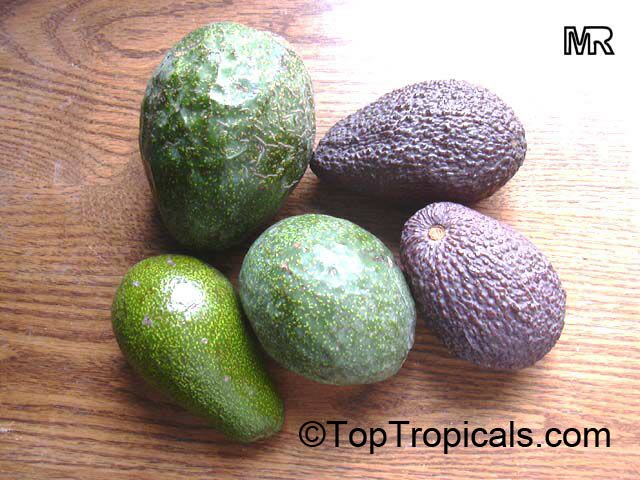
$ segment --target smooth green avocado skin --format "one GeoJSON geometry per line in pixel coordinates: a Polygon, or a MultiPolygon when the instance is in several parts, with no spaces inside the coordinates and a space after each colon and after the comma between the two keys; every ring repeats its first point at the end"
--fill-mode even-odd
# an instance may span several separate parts
{"type": "Polygon", "coordinates": [[[266,351],[286,368],[319,382],[341,385],[373,383],[394,375],[402,365],[413,344],[416,314],[413,300],[402,273],[396,264],[393,255],[383,243],[370,233],[349,221],[325,215],[309,214],[287,218],[272,226],[257,239],[245,257],[239,277],[241,302],[257,336],[266,351]]]}
{"type": "Polygon", "coordinates": [[[237,297],[230,282],[214,268],[192,257],[176,255],[163,255],[145,259],[134,266],[127,272],[118,289],[112,305],[112,323],[117,342],[128,361],[141,376],[184,408],[208,420],[212,426],[238,442],[250,442],[272,435],[281,429],[284,417],[284,405],[261,362],[254,340],[245,324],[237,297]]]}
{"type": "Polygon", "coordinates": [[[191,32],[170,49],[148,83],[141,107],[139,144],[143,163],[162,218],[170,233],[184,246],[198,250],[221,250],[237,243],[275,214],[305,172],[312,154],[315,131],[314,103],[311,80],[302,61],[287,42],[279,36],[233,23],[213,23],[191,32]]]}

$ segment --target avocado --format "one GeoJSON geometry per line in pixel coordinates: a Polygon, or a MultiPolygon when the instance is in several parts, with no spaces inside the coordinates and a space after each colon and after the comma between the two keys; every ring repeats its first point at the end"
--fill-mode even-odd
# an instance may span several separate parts
{"type": "Polygon", "coordinates": [[[243,318],[237,297],[230,282],[217,270],[192,257],[176,255],[161,255],[143,260],[132,267],[125,275],[116,293],[112,307],[112,323],[116,339],[127,360],[141,376],[180,405],[197,415],[204,417],[214,427],[236,441],[251,442],[276,433],[281,429],[284,417],[283,403],[261,362],[254,339],[243,318]]]}
{"type": "Polygon", "coordinates": [[[506,225],[462,205],[446,202],[432,204],[419,211],[406,222],[401,236],[401,261],[410,281],[414,295],[429,324],[441,338],[453,354],[485,368],[498,369],[519,369],[532,365],[543,357],[555,345],[563,330],[566,296],[558,276],[547,259],[532,242],[506,225]]]}
{"type": "Polygon", "coordinates": [[[318,382],[340,385],[372,383],[386,379],[399,370],[414,342],[415,306],[402,272],[396,264],[393,255],[382,242],[369,232],[346,220],[318,214],[308,214],[287,218],[272,226],[257,239],[246,255],[239,275],[239,291],[242,305],[259,340],[267,352],[284,367],[318,382]]]}
{"type": "Polygon", "coordinates": [[[237,243],[276,213],[305,171],[312,153],[315,131],[314,105],[311,80],[302,61],[287,42],[276,35],[233,23],[214,23],[191,32],[170,49],[148,83],[141,107],[139,140],[142,159],[160,214],[169,232],[185,247],[200,250],[221,250],[237,243]]]}
{"type": "Polygon", "coordinates": [[[418,83],[391,92],[334,125],[320,141],[311,164],[311,170],[321,179],[354,191],[404,203],[427,202],[446,200],[468,203],[490,196],[506,183],[518,170],[525,158],[526,144],[524,128],[510,107],[490,91],[463,81],[448,80],[418,83]]]}

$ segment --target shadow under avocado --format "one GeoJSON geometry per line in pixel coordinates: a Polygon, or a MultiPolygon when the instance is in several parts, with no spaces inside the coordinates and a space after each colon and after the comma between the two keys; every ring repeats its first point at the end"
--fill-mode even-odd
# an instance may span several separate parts
{"type": "Polygon", "coordinates": [[[184,452],[185,448],[189,448],[189,453],[199,452],[208,456],[213,454],[225,458],[246,458],[260,453],[262,447],[282,441],[280,432],[267,438],[248,444],[233,441],[212,427],[203,419],[194,415],[171,401],[162,393],[149,384],[121,357],[118,367],[119,371],[118,378],[122,379],[124,386],[115,389],[115,395],[121,398],[120,402],[124,409],[117,415],[128,421],[141,425],[139,431],[141,435],[164,441],[160,449],[167,451],[184,452]]]}
{"type": "Polygon", "coordinates": [[[339,187],[333,186],[316,178],[309,182],[309,205],[314,212],[344,218],[362,227],[377,236],[389,247],[396,252],[398,247],[402,229],[407,219],[422,206],[416,205],[401,205],[388,202],[362,194],[351,192],[339,187]]]}

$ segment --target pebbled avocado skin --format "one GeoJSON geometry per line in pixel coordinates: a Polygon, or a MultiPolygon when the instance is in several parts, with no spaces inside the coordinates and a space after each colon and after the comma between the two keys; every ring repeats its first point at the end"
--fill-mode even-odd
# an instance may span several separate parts
{"type": "Polygon", "coordinates": [[[410,279],[413,293],[429,324],[454,354],[480,366],[495,369],[520,369],[534,364],[550,351],[560,337],[564,323],[566,294],[554,269],[538,248],[525,237],[502,223],[459,204],[443,202],[432,204],[419,211],[405,223],[401,240],[401,257],[404,268],[410,279]]]}
{"type": "Polygon", "coordinates": [[[281,429],[284,417],[283,403],[261,362],[254,339],[243,318],[237,297],[230,282],[214,268],[192,257],[176,255],[161,255],[143,260],[131,268],[124,277],[118,289],[112,305],[112,325],[118,343],[127,360],[142,377],[183,407],[208,420],[212,426],[232,439],[242,442],[251,442],[276,433],[281,429]]]}
{"type": "Polygon", "coordinates": [[[254,243],[244,259],[239,278],[241,302],[260,342],[268,353],[286,368],[319,382],[341,385],[371,383],[383,380],[395,374],[402,365],[413,344],[416,316],[414,303],[402,273],[394,261],[393,255],[382,242],[370,233],[349,221],[325,215],[308,214],[287,218],[269,228],[254,243]]]}
{"type": "Polygon", "coordinates": [[[468,203],[487,197],[494,193],[513,177],[524,161],[526,150],[526,144],[524,128],[510,107],[490,91],[463,81],[446,80],[418,83],[393,91],[334,125],[319,143],[311,163],[311,170],[321,179],[354,191],[405,203],[426,202],[446,200],[468,203]]]}
{"type": "Polygon", "coordinates": [[[311,157],[315,132],[314,106],[311,80],[302,61],[285,41],[276,35],[233,23],[214,23],[191,32],[170,49],[148,83],[141,108],[139,141],[142,158],[161,216],[170,233],[183,245],[198,250],[221,250],[239,242],[275,213],[303,175],[311,157]]]}

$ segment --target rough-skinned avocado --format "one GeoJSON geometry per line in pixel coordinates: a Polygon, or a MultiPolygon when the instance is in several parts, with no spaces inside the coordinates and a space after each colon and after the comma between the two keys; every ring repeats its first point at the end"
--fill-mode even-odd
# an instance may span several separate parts
{"type": "Polygon", "coordinates": [[[312,171],[321,179],[357,192],[408,203],[447,200],[468,203],[490,196],[506,183],[518,170],[525,158],[526,144],[524,128],[510,107],[490,91],[463,81],[449,80],[418,83],[391,92],[334,125],[319,143],[311,164],[312,171]]]}
{"type": "Polygon", "coordinates": [[[192,257],[176,255],[163,255],[146,259],[133,266],[125,275],[118,289],[112,305],[112,324],[117,341],[127,360],[140,375],[180,405],[209,421],[211,425],[233,439],[242,442],[250,442],[277,433],[283,424],[284,412],[283,403],[261,362],[255,341],[244,321],[237,297],[230,282],[214,268],[192,257]]]}
{"type": "Polygon", "coordinates": [[[233,23],[214,23],[191,32],[170,49],[148,83],[142,104],[140,119],[140,151],[161,217],[169,231],[179,242],[190,248],[204,250],[221,250],[238,242],[274,214],[305,172],[312,152],[315,130],[314,106],[311,81],[303,63],[286,41],[276,35],[233,23]]]}
{"type": "Polygon", "coordinates": [[[239,291],[243,307],[262,345],[272,357],[286,368],[319,382],[341,385],[371,383],[383,380],[396,373],[403,363],[413,344],[416,312],[413,300],[400,268],[396,265],[393,255],[382,242],[370,233],[349,221],[325,215],[309,214],[287,218],[272,226],[255,241],[244,259],[239,278],[239,291]]]}
{"type": "Polygon", "coordinates": [[[454,354],[483,367],[497,369],[517,369],[529,366],[541,359],[556,343],[563,329],[566,297],[558,276],[547,259],[535,245],[522,235],[498,221],[459,204],[444,202],[432,204],[419,211],[405,223],[401,240],[401,257],[403,266],[409,277],[414,296],[430,325],[454,354]]]}

